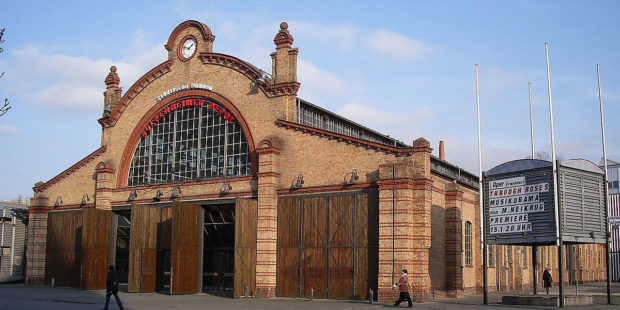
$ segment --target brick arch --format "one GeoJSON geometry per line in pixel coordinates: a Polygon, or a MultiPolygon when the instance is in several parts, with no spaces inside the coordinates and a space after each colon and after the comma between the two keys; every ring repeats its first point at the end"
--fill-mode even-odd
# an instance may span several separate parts
{"type": "Polygon", "coordinates": [[[201,34],[203,41],[208,42],[213,42],[215,38],[208,26],[198,21],[194,20],[189,20],[180,24],[174,29],[165,45],[165,47],[168,51],[172,51],[172,46],[179,35],[182,31],[188,28],[196,28],[201,34]]]}
{"type": "Polygon", "coordinates": [[[136,147],[141,137],[141,133],[144,129],[144,125],[154,117],[158,112],[161,109],[175,101],[192,97],[206,97],[225,107],[234,117],[241,127],[246,138],[250,154],[251,172],[253,176],[257,174],[258,168],[258,163],[256,149],[252,135],[248,125],[243,116],[230,100],[221,95],[211,91],[195,89],[191,89],[172,94],[152,107],[143,116],[134,128],[126,144],[120,160],[119,170],[116,187],[123,188],[127,186],[127,180],[132,158],[136,147]]]}

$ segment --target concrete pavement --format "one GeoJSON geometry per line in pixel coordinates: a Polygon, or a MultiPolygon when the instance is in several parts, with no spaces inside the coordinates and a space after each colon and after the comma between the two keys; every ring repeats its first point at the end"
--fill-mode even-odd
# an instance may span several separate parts
{"type": "MultiPolygon", "coordinates": [[[[278,310],[295,309],[310,310],[381,309],[392,308],[392,304],[369,304],[364,302],[350,301],[316,300],[312,301],[301,299],[284,298],[264,299],[243,298],[234,299],[207,294],[185,295],[171,295],[155,293],[121,293],[120,295],[126,310],[130,310],[197,309],[240,309],[262,310],[273,309],[278,310]]],[[[57,309],[69,310],[102,309],[105,299],[105,290],[82,290],[71,288],[27,287],[22,284],[0,284],[0,309],[7,310],[44,309],[48,310],[57,309]]],[[[448,299],[414,304],[414,309],[454,310],[491,309],[555,309],[550,307],[508,306],[500,304],[502,296],[508,293],[490,293],[490,303],[487,307],[482,304],[482,295],[469,296],[458,299],[448,299]]],[[[605,303],[605,286],[603,282],[598,284],[580,285],[579,293],[597,295],[596,301],[605,303]]],[[[598,305],[589,306],[571,307],[569,309],[620,309],[617,305],[598,305]]],[[[612,290],[615,303],[620,304],[620,284],[614,283],[612,290]]],[[[565,287],[565,295],[575,295],[575,286],[565,287]]],[[[117,309],[114,300],[110,301],[110,309],[117,309]]],[[[557,295],[557,286],[551,293],[557,295]]],[[[514,291],[510,294],[520,294],[521,291],[514,291]]],[[[400,306],[405,308],[406,303],[400,306]]]]}

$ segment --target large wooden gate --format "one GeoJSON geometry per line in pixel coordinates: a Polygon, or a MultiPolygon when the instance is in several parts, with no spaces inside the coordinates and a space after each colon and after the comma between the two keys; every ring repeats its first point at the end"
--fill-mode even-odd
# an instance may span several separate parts
{"type": "Polygon", "coordinates": [[[235,263],[234,282],[234,297],[244,296],[246,294],[245,289],[247,285],[248,295],[255,290],[256,282],[256,274],[257,220],[257,199],[237,199],[235,214],[235,255],[234,259],[235,263]]]}
{"type": "Polygon", "coordinates": [[[376,191],[358,193],[279,198],[278,210],[277,296],[308,297],[312,289],[314,298],[353,299],[368,299],[368,289],[378,290],[378,196],[376,191]]]}
{"type": "Polygon", "coordinates": [[[61,286],[80,287],[80,277],[82,241],[82,210],[72,210],[70,211],[52,211],[48,213],[46,256],[45,283],[51,286],[53,277],[55,286],[61,286]]]}
{"type": "Polygon", "coordinates": [[[154,292],[156,288],[157,252],[157,241],[158,237],[157,230],[160,217],[161,208],[153,206],[146,206],[136,205],[132,207],[131,224],[128,288],[130,292],[154,292]]]}
{"type": "Polygon", "coordinates": [[[300,257],[301,241],[301,198],[279,198],[277,213],[278,222],[277,245],[277,277],[276,296],[295,297],[300,295],[301,286],[300,277],[300,265],[301,261],[300,257]]]}
{"type": "Polygon", "coordinates": [[[109,263],[111,230],[111,218],[112,212],[108,210],[101,210],[93,208],[84,208],[83,213],[82,244],[82,289],[101,289],[106,287],[106,280],[109,263]]]}
{"type": "Polygon", "coordinates": [[[171,264],[171,286],[170,290],[171,294],[192,294],[200,292],[202,285],[202,234],[204,217],[202,208],[198,205],[176,202],[173,204],[172,227],[171,264]]]}

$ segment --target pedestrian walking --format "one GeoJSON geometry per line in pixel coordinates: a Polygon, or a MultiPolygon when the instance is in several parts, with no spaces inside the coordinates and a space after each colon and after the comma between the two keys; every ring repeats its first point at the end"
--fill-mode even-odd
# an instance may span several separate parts
{"type": "Polygon", "coordinates": [[[407,269],[403,269],[402,274],[397,283],[394,283],[394,288],[398,287],[400,293],[399,296],[398,300],[394,302],[394,307],[399,307],[399,306],[401,302],[406,300],[408,302],[408,306],[410,309],[413,305],[412,300],[409,293],[410,287],[409,278],[407,273],[407,269]]]}
{"type": "Polygon", "coordinates": [[[548,268],[546,268],[543,273],[543,286],[546,290],[547,295],[549,294],[549,290],[552,285],[553,280],[548,268]]]}
{"type": "Polygon", "coordinates": [[[119,278],[114,266],[110,264],[109,271],[107,275],[106,288],[106,299],[105,303],[104,310],[108,310],[109,303],[111,295],[113,295],[120,310],[124,310],[121,300],[119,296],[118,297],[119,278]]]}

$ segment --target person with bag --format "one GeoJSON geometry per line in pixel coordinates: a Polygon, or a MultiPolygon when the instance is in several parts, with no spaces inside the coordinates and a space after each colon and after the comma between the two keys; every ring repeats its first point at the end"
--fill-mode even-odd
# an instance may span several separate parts
{"type": "Polygon", "coordinates": [[[109,271],[107,275],[106,288],[106,300],[104,310],[108,310],[109,303],[111,295],[113,295],[120,310],[124,309],[120,298],[118,295],[119,282],[119,278],[114,266],[110,264],[109,271]]]}
{"type": "Polygon", "coordinates": [[[548,268],[546,268],[543,273],[543,286],[546,290],[547,295],[549,294],[549,290],[552,285],[553,280],[548,268]]]}
{"type": "Polygon", "coordinates": [[[410,287],[409,278],[407,273],[407,269],[403,269],[402,274],[397,283],[394,283],[394,287],[395,289],[397,285],[398,286],[400,294],[399,295],[399,299],[394,303],[394,307],[399,307],[400,303],[405,300],[407,300],[409,309],[413,306],[412,300],[409,293],[410,287]]]}

